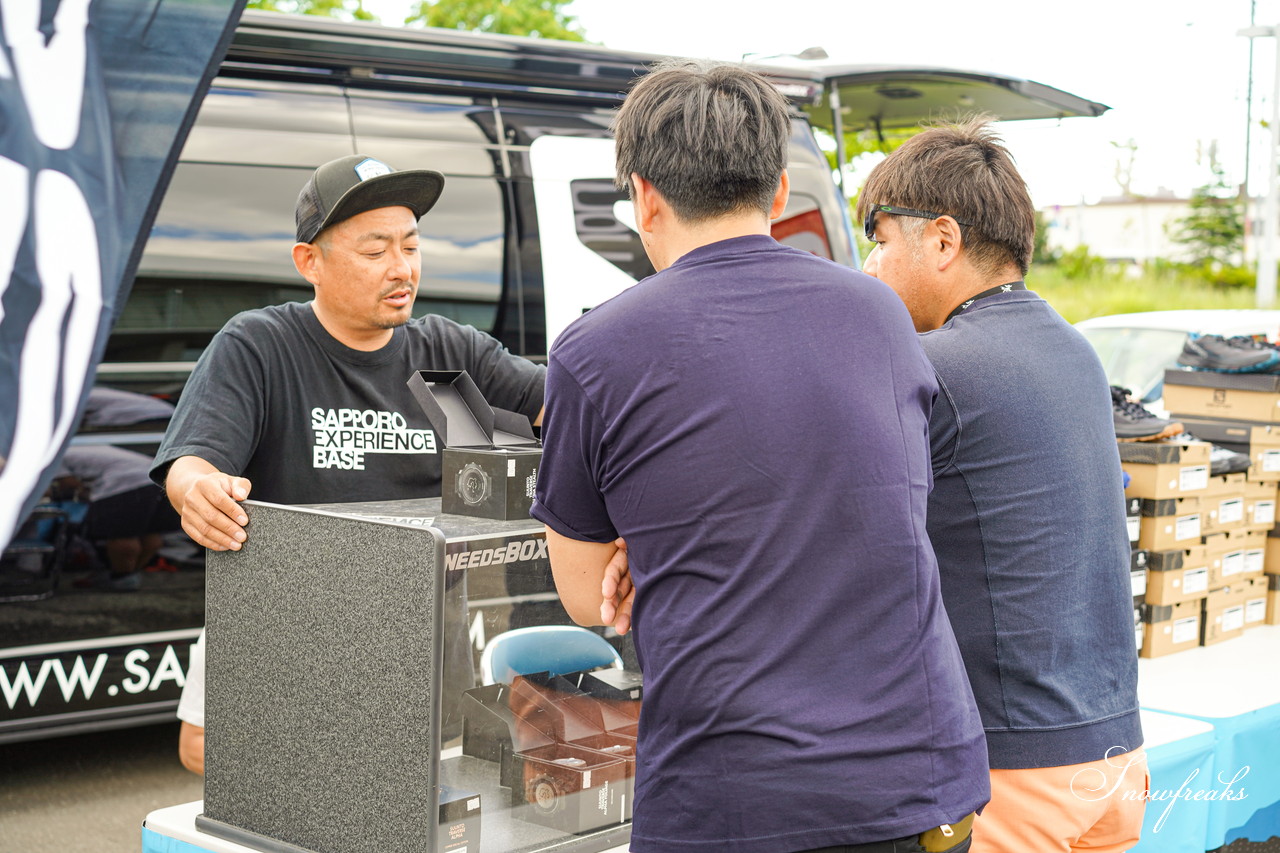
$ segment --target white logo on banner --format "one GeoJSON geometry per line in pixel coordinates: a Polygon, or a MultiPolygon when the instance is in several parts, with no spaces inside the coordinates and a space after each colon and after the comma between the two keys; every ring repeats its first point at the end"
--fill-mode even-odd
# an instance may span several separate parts
{"type": "MultiPolygon", "coordinates": [[[[40,302],[26,332],[18,370],[17,420],[8,458],[0,474],[0,543],[9,541],[24,502],[56,456],[74,422],[91,359],[102,308],[102,284],[96,227],[80,187],[68,176],[55,170],[41,169],[31,182],[29,167],[0,156],[0,298],[9,287],[17,252],[29,224],[33,229],[36,271],[41,285],[40,302]]],[[[69,149],[79,136],[87,57],[85,35],[91,0],[62,0],[54,20],[54,35],[49,40],[39,28],[41,4],[33,2],[0,3],[5,39],[13,62],[0,65],[0,76],[16,79],[37,143],[51,150],[69,149]]]]}

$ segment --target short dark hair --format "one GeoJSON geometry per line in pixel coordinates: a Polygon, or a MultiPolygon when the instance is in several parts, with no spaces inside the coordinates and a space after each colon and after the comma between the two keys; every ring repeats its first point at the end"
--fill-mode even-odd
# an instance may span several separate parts
{"type": "Polygon", "coordinates": [[[873,169],[861,191],[857,211],[859,219],[865,217],[868,207],[874,204],[894,205],[949,215],[970,224],[962,228],[965,249],[975,267],[989,274],[1012,262],[1025,276],[1032,258],[1035,229],[1035,211],[1026,186],[1010,154],[990,125],[990,116],[973,117],[959,124],[934,126],[908,140],[873,169]]]}
{"type": "Polygon", "coordinates": [[[637,82],[616,115],[613,127],[617,152],[617,187],[628,190],[633,172],[652,183],[682,221],[697,222],[747,210],[769,211],[786,164],[790,130],[788,101],[765,78],[738,65],[694,60],[665,60],[637,82]]]}

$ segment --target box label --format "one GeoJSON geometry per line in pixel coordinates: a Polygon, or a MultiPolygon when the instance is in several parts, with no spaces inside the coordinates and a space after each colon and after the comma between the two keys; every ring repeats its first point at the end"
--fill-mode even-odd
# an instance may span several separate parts
{"type": "Polygon", "coordinates": [[[1242,573],[1245,569],[1245,551],[1236,551],[1223,555],[1222,560],[1222,574],[1224,577],[1242,573]]]}
{"type": "Polygon", "coordinates": [[[1241,497],[1226,500],[1222,500],[1219,505],[1219,524],[1225,524],[1237,522],[1243,520],[1244,516],[1244,499],[1241,497]]]}
{"type": "Polygon", "coordinates": [[[1147,573],[1145,569],[1131,570],[1131,584],[1133,596],[1141,596],[1145,594],[1147,587],[1147,573]]]}
{"type": "Polygon", "coordinates": [[[1280,449],[1264,451],[1261,455],[1262,470],[1266,472],[1275,472],[1280,471],[1280,449]]]}
{"type": "Polygon", "coordinates": [[[1185,570],[1183,577],[1183,594],[1191,594],[1207,591],[1208,587],[1208,569],[1205,568],[1185,570]]]}
{"type": "Polygon", "coordinates": [[[1244,610],[1244,605],[1236,605],[1227,608],[1223,611],[1221,623],[1223,632],[1231,631],[1241,629],[1245,623],[1244,610]]]}
{"type": "Polygon", "coordinates": [[[1246,551],[1244,555],[1244,572],[1252,574],[1264,572],[1265,553],[1265,548],[1246,551]]]}
{"type": "Polygon", "coordinates": [[[1130,542],[1135,542],[1139,539],[1140,533],[1140,517],[1136,516],[1130,516],[1126,518],[1128,535],[1130,542]]]}
{"type": "Polygon", "coordinates": [[[1201,519],[1199,513],[1181,517],[1179,517],[1175,520],[1175,541],[1181,541],[1187,539],[1198,539],[1201,534],[1201,519]]]}
{"type": "Polygon", "coordinates": [[[1245,610],[1244,623],[1249,624],[1265,621],[1266,611],[1266,598],[1258,598],[1246,602],[1244,606],[1245,610]]]}
{"type": "Polygon", "coordinates": [[[1172,627],[1172,643],[1178,644],[1198,641],[1199,636],[1198,621],[1198,617],[1192,616],[1181,619],[1175,620],[1172,627]]]}
{"type": "Polygon", "coordinates": [[[1253,506],[1253,524],[1260,525],[1273,525],[1275,522],[1275,501],[1260,501],[1253,506]]]}
{"type": "Polygon", "coordinates": [[[1204,465],[1185,467],[1180,469],[1179,488],[1182,492],[1190,491],[1205,490],[1208,486],[1209,467],[1204,465]]]}

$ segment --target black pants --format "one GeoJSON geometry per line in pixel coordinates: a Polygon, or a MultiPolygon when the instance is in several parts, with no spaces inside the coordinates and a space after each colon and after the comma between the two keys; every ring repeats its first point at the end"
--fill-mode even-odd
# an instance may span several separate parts
{"type": "MultiPolygon", "coordinates": [[[[805,851],[801,853],[921,853],[923,849],[918,840],[918,836],[863,844],[836,846],[805,851]]],[[[965,853],[970,849],[971,835],[951,848],[945,853],[965,853]]]]}

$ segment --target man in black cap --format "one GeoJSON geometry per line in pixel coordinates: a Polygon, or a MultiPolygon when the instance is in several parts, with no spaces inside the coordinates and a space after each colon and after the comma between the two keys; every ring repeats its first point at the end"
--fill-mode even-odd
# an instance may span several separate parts
{"type": "Polygon", "coordinates": [[[238,502],[248,497],[285,504],[388,500],[439,495],[441,467],[437,438],[405,383],[415,369],[466,369],[492,405],[522,413],[538,424],[543,400],[544,368],[512,354],[486,334],[438,316],[410,317],[421,274],[418,221],[436,202],[444,186],[443,175],[429,170],[397,171],[376,159],[354,154],[320,166],[302,189],[296,206],[297,242],[291,251],[297,270],[315,289],[315,300],[245,311],[230,320],[205,351],[190,378],[150,473],[181,515],[184,529],[197,543],[215,550],[238,550],[245,540],[247,518],[238,502]]]}
{"type": "MultiPolygon", "coordinates": [[[[354,154],[320,166],[302,189],[296,206],[297,242],[291,250],[297,270],[315,289],[315,300],[251,310],[233,317],[211,342],[190,377],[150,472],[181,516],[183,527],[199,544],[214,550],[239,550],[246,539],[247,516],[238,503],[248,497],[284,505],[430,497],[440,495],[441,446],[405,381],[418,369],[466,369],[489,402],[541,422],[545,368],[510,353],[489,335],[438,316],[410,317],[420,278],[418,220],[435,204],[445,184],[442,174],[427,170],[397,171],[373,158],[354,154]]],[[[189,672],[179,747],[185,766],[203,771],[203,667],[189,672]]],[[[454,655],[446,662],[447,678],[471,679],[465,620],[451,610],[446,616],[454,655]]]]}

